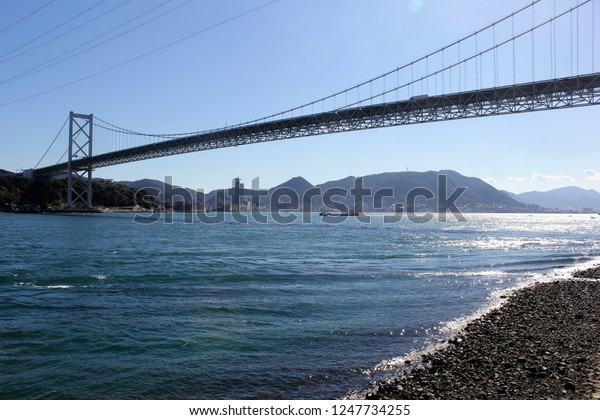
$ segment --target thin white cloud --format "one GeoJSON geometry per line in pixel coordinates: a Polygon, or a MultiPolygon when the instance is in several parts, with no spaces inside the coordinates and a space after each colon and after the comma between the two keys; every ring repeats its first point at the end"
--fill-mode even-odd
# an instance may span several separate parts
{"type": "Polygon", "coordinates": [[[509,181],[517,183],[521,183],[525,182],[525,178],[523,177],[514,177],[510,176],[506,178],[509,180],[509,181]]]}
{"type": "Polygon", "coordinates": [[[493,184],[497,183],[497,180],[495,178],[491,178],[491,177],[489,178],[483,178],[483,181],[489,184],[493,184]]]}
{"type": "Polygon", "coordinates": [[[600,172],[590,169],[586,169],[584,172],[585,178],[586,180],[595,181],[600,181],[600,172]]]}
{"type": "Polygon", "coordinates": [[[534,181],[545,182],[574,182],[578,180],[568,175],[547,175],[540,173],[534,173],[532,177],[533,182],[534,181]]]}

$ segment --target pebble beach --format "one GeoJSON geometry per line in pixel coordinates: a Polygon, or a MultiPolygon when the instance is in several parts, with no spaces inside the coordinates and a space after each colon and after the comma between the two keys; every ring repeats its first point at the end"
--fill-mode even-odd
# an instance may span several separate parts
{"type": "Polygon", "coordinates": [[[583,271],[574,272],[570,280],[537,283],[504,296],[505,302],[498,308],[471,322],[440,349],[421,355],[421,360],[411,362],[415,367],[400,376],[379,383],[355,396],[361,399],[445,399],[600,399],[600,280],[600,266],[583,271]]]}

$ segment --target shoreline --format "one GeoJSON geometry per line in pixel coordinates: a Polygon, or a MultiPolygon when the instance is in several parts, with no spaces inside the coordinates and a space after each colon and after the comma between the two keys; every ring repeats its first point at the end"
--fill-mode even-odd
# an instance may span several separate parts
{"type": "Polygon", "coordinates": [[[444,399],[600,399],[600,280],[600,265],[587,269],[573,272],[569,279],[534,283],[508,295],[500,306],[471,321],[441,347],[422,354],[418,363],[409,361],[411,368],[393,377],[373,384],[369,388],[353,392],[344,398],[351,399],[395,399],[399,400],[444,399]]]}

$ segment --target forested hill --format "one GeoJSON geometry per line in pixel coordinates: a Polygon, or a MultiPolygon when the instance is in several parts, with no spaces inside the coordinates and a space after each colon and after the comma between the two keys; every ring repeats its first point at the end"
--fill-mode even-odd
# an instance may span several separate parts
{"type": "MultiPolygon", "coordinates": [[[[21,210],[34,211],[45,211],[51,209],[62,209],[66,207],[67,187],[67,180],[34,180],[14,175],[0,176],[0,211],[17,211],[21,210]]],[[[98,180],[93,183],[93,207],[132,207],[137,204],[143,207],[148,207],[152,206],[147,197],[144,202],[145,192],[136,190],[125,185],[106,180],[98,180]]]]}

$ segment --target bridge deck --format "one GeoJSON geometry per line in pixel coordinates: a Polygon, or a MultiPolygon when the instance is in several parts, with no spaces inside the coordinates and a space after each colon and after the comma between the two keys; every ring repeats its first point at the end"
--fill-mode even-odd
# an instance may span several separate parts
{"type": "MultiPolygon", "coordinates": [[[[408,100],[364,106],[238,126],[170,140],[94,156],[88,159],[74,160],[72,164],[74,169],[86,168],[90,165],[95,168],[160,157],[226,147],[292,138],[391,126],[534,111],[600,104],[600,72],[587,75],[568,77],[551,80],[427,97],[418,97],[408,100]]],[[[34,170],[34,176],[53,176],[68,172],[68,162],[34,170]]]]}

